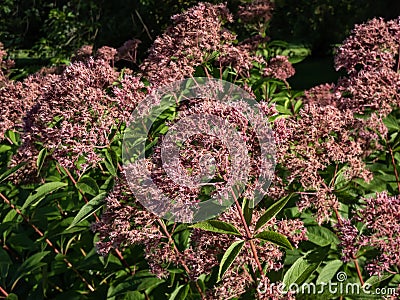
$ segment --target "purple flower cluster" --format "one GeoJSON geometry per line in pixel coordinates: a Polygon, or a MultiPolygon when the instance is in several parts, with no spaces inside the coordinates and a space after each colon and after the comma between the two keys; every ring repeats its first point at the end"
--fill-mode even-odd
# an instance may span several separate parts
{"type": "Polygon", "coordinates": [[[292,65],[288,60],[289,59],[285,56],[277,56],[273,58],[268,62],[268,66],[264,69],[264,76],[268,76],[281,80],[285,80],[295,74],[295,70],[292,65]]]}
{"type": "MultiPolygon", "coordinates": [[[[367,170],[363,161],[374,150],[381,149],[380,140],[385,138],[388,132],[382,120],[395,108],[399,106],[400,75],[398,54],[400,33],[399,19],[386,22],[381,19],[374,19],[364,24],[356,26],[351,35],[338,50],[335,59],[336,69],[344,68],[349,76],[340,79],[337,84],[324,84],[306,91],[303,100],[304,105],[296,116],[288,118],[274,125],[282,138],[277,137],[279,148],[277,161],[291,172],[287,179],[288,184],[298,181],[305,190],[298,205],[300,209],[312,207],[317,210],[317,221],[321,223],[329,219],[333,208],[338,208],[338,201],[333,192],[335,188],[321,177],[321,173],[329,166],[346,166],[344,173],[346,179],[361,178],[368,182],[372,179],[372,174],[367,170]],[[360,114],[365,116],[360,119],[360,114]]],[[[280,68],[280,72],[285,76],[275,75],[284,79],[289,73],[280,68]]]]}
{"type": "Polygon", "coordinates": [[[345,40],[343,44],[337,51],[335,62],[336,69],[344,68],[350,76],[341,80],[336,88],[343,96],[337,104],[343,108],[348,108],[358,113],[362,113],[367,110],[374,110],[383,115],[386,115],[391,112],[392,108],[400,105],[399,93],[400,81],[399,66],[400,19],[385,22],[382,18],[378,19],[373,19],[361,25],[357,25],[353,31],[351,36],[345,40]]]}
{"type": "MultiPolygon", "coordinates": [[[[36,142],[41,142],[58,162],[65,167],[76,169],[78,159],[82,157],[86,161],[79,167],[82,171],[88,166],[96,164],[100,159],[95,150],[108,145],[111,130],[121,122],[126,120],[128,108],[124,105],[127,101],[122,101],[112,95],[112,84],[118,80],[118,73],[111,67],[116,50],[106,47],[99,49],[96,57],[81,61],[76,61],[66,68],[60,76],[53,76],[46,84],[42,84],[40,92],[33,106],[25,117],[24,142],[21,152],[32,146],[36,142]]],[[[138,102],[140,98],[135,99],[131,97],[130,101],[138,102]]],[[[141,89],[143,85],[137,84],[136,90],[141,89]]],[[[134,103],[127,104],[132,107],[134,103]]]]}
{"type": "Polygon", "coordinates": [[[231,34],[225,32],[222,27],[224,21],[232,21],[232,17],[225,5],[214,5],[207,3],[200,3],[185,12],[172,17],[173,25],[167,28],[166,32],[155,40],[149,51],[149,56],[142,62],[141,69],[150,82],[156,85],[169,83],[189,76],[193,74],[196,66],[200,65],[206,58],[209,55],[216,51],[219,51],[224,43],[231,43],[234,38],[231,34]]]}
{"type": "MultiPolygon", "coordinates": [[[[170,264],[187,267],[190,276],[194,281],[202,274],[210,273],[213,268],[219,264],[219,257],[238,237],[214,233],[198,229],[193,229],[190,240],[190,246],[181,253],[175,249],[169,235],[160,225],[163,221],[147,211],[136,201],[131,193],[127,188],[127,183],[120,179],[106,199],[107,209],[103,215],[101,221],[93,225],[92,229],[99,233],[100,242],[96,245],[99,252],[104,255],[113,249],[133,244],[140,244],[144,245],[146,259],[152,270],[157,276],[162,277],[168,274],[166,267],[170,264]]],[[[240,295],[248,288],[252,280],[245,265],[255,268],[255,262],[249,246],[246,245],[233,264],[232,268],[223,279],[221,284],[211,293],[216,297],[211,299],[220,299],[224,296],[240,295]],[[236,278],[230,282],[230,278],[236,278]]],[[[274,230],[282,234],[286,234],[296,247],[299,241],[307,239],[304,224],[299,220],[277,220],[273,218],[261,230],[274,230]]],[[[272,243],[259,240],[254,240],[260,261],[266,265],[266,270],[277,270],[281,268],[283,253],[279,247],[272,243]]],[[[245,234],[236,208],[232,208],[218,217],[218,220],[228,222],[237,227],[244,236],[245,234]]],[[[254,231],[255,220],[264,212],[260,210],[255,212],[250,229],[254,231]]]]}
{"type": "Polygon", "coordinates": [[[400,267],[400,196],[390,196],[385,192],[375,194],[375,197],[364,199],[365,203],[363,204],[362,208],[355,212],[354,216],[349,220],[341,220],[336,226],[341,243],[343,258],[344,261],[348,261],[357,257],[357,253],[362,247],[366,246],[373,247],[379,251],[379,255],[368,263],[365,268],[372,275],[381,275],[386,271],[391,271],[394,266],[400,267]],[[360,223],[366,228],[360,232],[354,225],[360,223]]]}
{"type": "MultiPolygon", "coordinates": [[[[94,57],[90,55],[93,48],[86,46],[79,50],[72,60],[71,64],[63,69],[59,75],[53,74],[48,70],[30,76],[21,82],[13,81],[4,81],[0,89],[0,98],[2,102],[0,121],[2,127],[0,131],[0,138],[4,139],[4,133],[9,129],[21,131],[23,143],[14,159],[13,165],[22,162],[28,162],[31,173],[36,173],[35,161],[38,153],[35,144],[40,143],[47,149],[52,158],[56,160],[64,167],[69,168],[82,172],[89,166],[95,165],[100,159],[97,150],[108,146],[111,132],[129,119],[131,113],[139,101],[145,97],[147,88],[138,76],[126,75],[119,80],[119,74],[113,67],[114,61],[118,51],[109,47],[100,48],[94,57]]],[[[28,172],[24,177],[29,180],[29,170],[24,170],[28,172]]]]}
{"type": "Polygon", "coordinates": [[[347,164],[345,175],[348,179],[357,178],[362,178],[367,181],[371,180],[371,174],[365,167],[363,160],[365,156],[365,139],[359,138],[359,134],[364,131],[366,136],[368,131],[362,122],[355,118],[350,110],[342,111],[335,106],[310,103],[306,103],[299,113],[299,118],[295,117],[284,119],[284,132],[285,140],[281,139],[278,143],[277,160],[291,172],[286,179],[289,184],[294,181],[300,182],[306,192],[301,195],[301,199],[298,205],[301,210],[310,207],[317,209],[316,218],[319,223],[329,219],[333,208],[338,207],[338,200],[333,193],[333,187],[328,185],[320,173],[331,165],[347,164]]]}
{"type": "Polygon", "coordinates": [[[268,0],[255,0],[245,5],[240,6],[237,14],[240,19],[246,23],[265,23],[269,21],[272,15],[273,4],[268,0]]]}
{"type": "MultiPolygon", "coordinates": [[[[3,59],[7,56],[7,52],[3,49],[3,45],[0,41],[0,83],[6,80],[6,76],[8,71],[14,66],[14,61],[9,59],[3,59]]],[[[0,86],[1,88],[1,84],[0,86]]]]}

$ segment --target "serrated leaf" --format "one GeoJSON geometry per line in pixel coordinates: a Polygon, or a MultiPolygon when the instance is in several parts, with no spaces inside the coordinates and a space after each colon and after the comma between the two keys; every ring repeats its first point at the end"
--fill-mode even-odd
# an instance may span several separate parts
{"type": "Polygon", "coordinates": [[[70,225],[66,230],[70,229],[81,222],[89,217],[95,212],[100,209],[103,203],[103,201],[107,194],[106,192],[103,192],[92,199],[87,203],[83,206],[74,218],[70,225]]]}
{"type": "Polygon", "coordinates": [[[332,260],[334,261],[329,261],[323,268],[319,274],[319,275],[316,282],[317,285],[322,283],[326,283],[330,282],[340,268],[343,264],[344,263],[340,260],[332,260]]]}
{"type": "Polygon", "coordinates": [[[39,176],[41,169],[42,168],[46,158],[47,154],[47,150],[48,149],[44,148],[39,152],[38,157],[36,162],[37,170],[37,176],[39,176]]]}
{"type": "Polygon", "coordinates": [[[180,286],[176,289],[174,291],[170,296],[169,300],[185,300],[189,291],[190,287],[187,283],[186,285],[182,285],[180,286]]]}
{"type": "Polygon", "coordinates": [[[48,194],[60,188],[67,186],[67,183],[61,182],[48,182],[50,183],[46,183],[39,187],[30,194],[22,207],[22,209],[26,209],[29,205],[34,206],[35,206],[48,194]]]}
{"type": "Polygon", "coordinates": [[[283,283],[286,291],[288,290],[291,284],[295,284],[300,285],[306,281],[311,275],[319,266],[327,255],[327,247],[323,247],[313,251],[298,259],[294,263],[285,274],[283,279],[283,283]]]}
{"type": "Polygon", "coordinates": [[[265,212],[259,219],[256,224],[255,228],[256,232],[259,229],[280,212],[287,203],[289,201],[293,194],[291,194],[276,202],[268,208],[265,212]]]}
{"type": "Polygon", "coordinates": [[[90,195],[94,196],[98,195],[99,191],[99,188],[95,180],[90,177],[89,177],[85,176],[87,177],[82,177],[76,185],[77,188],[81,190],[81,191],[90,195]]]}
{"type": "Polygon", "coordinates": [[[380,282],[384,281],[394,276],[394,274],[385,274],[381,276],[379,276],[375,275],[370,277],[369,279],[365,281],[364,285],[367,284],[371,285],[371,287],[377,286],[380,282]]]}
{"type": "Polygon", "coordinates": [[[240,252],[244,244],[244,240],[240,240],[235,242],[227,249],[222,258],[220,263],[218,275],[218,279],[216,280],[220,281],[223,276],[232,264],[240,252]]]}
{"type": "Polygon", "coordinates": [[[141,291],[146,290],[150,288],[153,288],[159,285],[165,281],[158,278],[152,277],[149,278],[145,278],[141,280],[137,288],[138,291],[141,291]]]}
{"type": "Polygon", "coordinates": [[[272,231],[263,231],[263,232],[257,234],[255,237],[256,238],[271,242],[275,244],[286,248],[291,250],[294,248],[293,247],[287,237],[279,233],[272,231]]]}
{"type": "Polygon", "coordinates": [[[220,221],[212,220],[208,220],[201,222],[197,223],[190,226],[192,228],[198,228],[207,231],[218,233],[240,235],[240,233],[236,227],[228,223],[220,221]]]}
{"type": "Polygon", "coordinates": [[[315,244],[320,246],[333,245],[336,247],[337,244],[339,244],[339,240],[335,234],[332,231],[325,227],[321,226],[311,226],[307,228],[307,236],[309,241],[315,244]]]}

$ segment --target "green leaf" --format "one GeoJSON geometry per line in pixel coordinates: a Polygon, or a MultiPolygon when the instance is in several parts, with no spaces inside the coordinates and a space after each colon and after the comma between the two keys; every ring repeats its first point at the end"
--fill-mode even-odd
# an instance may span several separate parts
{"type": "Polygon", "coordinates": [[[228,223],[220,221],[212,220],[208,220],[206,221],[200,222],[190,226],[192,228],[198,228],[207,231],[218,233],[240,235],[240,233],[236,227],[228,223]]]}
{"type": "Polygon", "coordinates": [[[128,291],[124,296],[123,300],[144,300],[145,298],[145,296],[139,292],[137,291],[128,291]]]}
{"type": "Polygon", "coordinates": [[[13,279],[10,281],[14,282],[13,285],[15,285],[19,279],[31,272],[47,264],[42,262],[41,263],[42,259],[50,253],[50,251],[42,251],[44,252],[39,252],[32,255],[23,262],[17,270],[15,274],[13,279]]]}
{"type": "Polygon", "coordinates": [[[253,211],[254,205],[254,200],[252,199],[244,198],[243,200],[242,207],[242,211],[247,225],[250,225],[251,223],[253,211]]]}
{"type": "Polygon", "coordinates": [[[106,149],[105,152],[106,159],[104,162],[105,165],[107,169],[110,173],[112,175],[115,177],[117,175],[116,166],[115,168],[116,157],[115,152],[111,149],[106,149]]]}
{"type": "Polygon", "coordinates": [[[21,209],[26,209],[29,205],[34,206],[35,206],[48,194],[60,188],[67,186],[67,183],[61,182],[48,182],[50,183],[46,183],[38,188],[29,195],[21,209]]]}
{"type": "Polygon", "coordinates": [[[159,285],[164,282],[164,281],[158,278],[151,277],[153,278],[145,278],[140,281],[140,283],[137,288],[138,291],[142,291],[146,290],[150,288],[153,288],[159,285]]]}
{"type": "Polygon", "coordinates": [[[315,244],[320,246],[333,245],[336,247],[337,244],[339,244],[339,240],[335,234],[332,231],[325,227],[319,226],[311,226],[307,228],[307,236],[309,241],[315,244]]]}
{"type": "Polygon", "coordinates": [[[173,238],[175,242],[175,244],[178,248],[178,249],[183,251],[187,248],[189,240],[190,235],[190,231],[188,228],[187,224],[179,224],[174,231],[173,236],[173,238]]]}
{"type": "Polygon", "coordinates": [[[103,201],[107,194],[105,191],[92,199],[82,207],[75,217],[70,225],[66,230],[70,229],[81,222],[89,217],[95,212],[99,209],[100,209],[103,203],[103,201]]]}
{"type": "Polygon", "coordinates": [[[223,276],[232,264],[240,252],[244,244],[244,240],[241,240],[234,242],[226,251],[223,256],[220,263],[218,275],[218,279],[216,280],[220,281],[223,276]]]}
{"type": "Polygon", "coordinates": [[[2,278],[6,278],[8,273],[9,268],[12,264],[12,262],[7,252],[1,248],[0,249],[0,277],[2,278]]]}
{"type": "Polygon", "coordinates": [[[394,116],[390,115],[389,115],[383,120],[384,126],[385,124],[387,128],[390,129],[397,131],[400,131],[400,126],[397,120],[394,116]]]}
{"type": "Polygon", "coordinates": [[[291,250],[293,249],[293,247],[287,238],[287,237],[279,233],[272,231],[263,231],[263,232],[257,234],[255,237],[263,240],[268,241],[273,243],[291,250]]]}
{"type": "Polygon", "coordinates": [[[18,134],[12,130],[8,130],[5,134],[5,136],[9,138],[12,142],[15,145],[19,145],[20,139],[20,138],[19,134],[18,134]]]}
{"type": "Polygon", "coordinates": [[[18,300],[18,296],[17,295],[13,293],[9,293],[7,297],[4,299],[9,300],[18,300]]]}
{"type": "Polygon", "coordinates": [[[18,164],[18,165],[6,170],[3,174],[0,175],[0,183],[2,182],[18,170],[25,165],[27,164],[25,163],[20,163],[22,164],[18,164]]]}
{"type": "Polygon", "coordinates": [[[0,145],[0,153],[6,152],[12,149],[12,147],[8,145],[0,145]]]}
{"type": "Polygon", "coordinates": [[[340,260],[332,260],[334,261],[329,261],[323,268],[319,274],[319,275],[316,282],[317,285],[322,283],[326,283],[330,282],[340,268],[343,264],[344,263],[340,260]]]}
{"type": "Polygon", "coordinates": [[[259,229],[270,220],[280,212],[287,203],[289,201],[293,194],[291,194],[276,202],[268,208],[264,214],[260,217],[256,224],[255,228],[256,232],[259,229]]]}
{"type": "Polygon", "coordinates": [[[110,286],[107,293],[107,297],[108,299],[114,297],[124,295],[128,292],[131,291],[135,290],[134,289],[133,283],[130,281],[124,281],[115,286],[110,286]]]}
{"type": "Polygon", "coordinates": [[[188,294],[190,287],[187,283],[186,285],[182,285],[177,288],[170,296],[169,300],[185,300],[188,294]]]}
{"type": "Polygon", "coordinates": [[[48,149],[44,148],[39,152],[38,157],[36,163],[37,168],[38,168],[37,172],[37,176],[39,176],[41,169],[42,168],[46,158],[47,154],[47,150],[48,149]]]}
{"type": "Polygon", "coordinates": [[[283,283],[286,291],[289,289],[291,284],[295,284],[300,285],[306,281],[311,275],[319,266],[325,258],[328,252],[329,247],[324,247],[313,251],[298,259],[294,263],[285,274],[283,279],[283,283]]]}
{"type": "Polygon", "coordinates": [[[303,104],[301,100],[300,100],[296,101],[296,102],[294,106],[294,113],[297,114],[302,106],[302,104],[303,104]]]}
{"type": "Polygon", "coordinates": [[[111,175],[115,177],[116,176],[117,176],[116,168],[113,165],[106,161],[104,161],[104,163],[107,169],[111,175]]]}
{"type": "Polygon", "coordinates": [[[95,180],[90,177],[89,177],[85,176],[87,177],[82,177],[76,185],[77,188],[83,192],[93,196],[95,196],[99,194],[99,188],[95,180]]]}
{"type": "Polygon", "coordinates": [[[375,286],[379,285],[379,283],[388,279],[394,276],[394,274],[385,274],[381,276],[379,276],[375,275],[370,277],[369,279],[365,281],[364,285],[367,284],[371,285],[371,287],[375,287],[375,286]]]}

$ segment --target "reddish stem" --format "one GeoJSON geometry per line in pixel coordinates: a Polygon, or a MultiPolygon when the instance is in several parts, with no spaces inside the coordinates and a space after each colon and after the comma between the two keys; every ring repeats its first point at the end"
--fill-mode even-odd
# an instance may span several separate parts
{"type": "Polygon", "coordinates": [[[6,297],[8,297],[9,296],[7,292],[0,286],[0,292],[6,297]]]}
{"type": "MultiPolygon", "coordinates": [[[[134,272],[124,258],[121,252],[117,249],[115,249],[115,253],[117,257],[126,268],[128,269],[130,274],[133,275],[134,273],[134,272]]],[[[77,186],[77,182],[67,168],[63,168],[66,173],[73,183],[78,190],[81,195],[82,195],[85,202],[86,203],[88,203],[88,200],[82,191],[77,186]]],[[[99,222],[100,220],[95,211],[93,214],[93,215],[95,218],[96,222],[99,222]]]]}
{"type": "Polygon", "coordinates": [[[235,204],[239,214],[242,223],[244,227],[246,233],[247,241],[249,244],[254,258],[261,277],[263,277],[264,276],[262,267],[258,257],[257,251],[252,239],[252,235],[250,231],[244,216],[242,212],[241,207],[234,193],[234,191],[232,191],[235,204]]]}
{"type": "Polygon", "coordinates": [[[394,172],[396,180],[399,193],[400,193],[400,184],[399,175],[397,169],[395,160],[392,148],[390,148],[392,147],[388,144],[387,143],[389,151],[391,156],[391,160],[394,170],[394,172]]]}
{"type": "MultiPolygon", "coordinates": [[[[44,233],[39,230],[34,224],[30,223],[28,218],[16,207],[1,193],[0,192],[0,196],[6,204],[10,206],[13,210],[17,212],[17,214],[21,216],[26,223],[29,224],[40,237],[44,237],[44,233]]],[[[73,266],[65,257],[63,259],[69,268],[71,268],[86,285],[91,292],[94,292],[95,290],[87,281],[73,266]]],[[[49,239],[45,238],[45,241],[52,249],[56,254],[61,254],[61,253],[53,244],[49,239]]]]}
{"type": "MultiPolygon", "coordinates": [[[[77,182],[67,168],[63,168],[64,170],[67,174],[70,179],[73,183],[74,185],[82,196],[86,204],[87,203],[89,202],[87,198],[84,194],[82,190],[77,187],[77,182]]],[[[100,220],[95,212],[94,214],[93,212],[93,216],[95,217],[96,222],[99,222],[100,220]]]]}
{"type": "Polygon", "coordinates": [[[364,281],[362,277],[361,270],[358,263],[357,257],[353,256],[353,259],[357,273],[359,279],[362,286],[364,286],[364,281]]]}
{"type": "MultiPolygon", "coordinates": [[[[179,250],[176,246],[174,241],[171,236],[163,221],[159,219],[156,219],[163,230],[168,239],[172,244],[175,252],[179,258],[179,260],[181,264],[185,270],[187,274],[191,274],[190,270],[182,258],[182,255],[179,250]]],[[[202,299],[206,299],[201,288],[197,282],[195,282],[196,289],[197,289],[200,294],[202,299]]]]}

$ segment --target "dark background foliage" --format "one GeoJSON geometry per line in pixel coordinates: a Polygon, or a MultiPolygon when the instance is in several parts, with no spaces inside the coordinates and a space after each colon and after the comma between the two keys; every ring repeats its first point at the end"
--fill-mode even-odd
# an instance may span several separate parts
{"type": "MultiPolygon", "coordinates": [[[[165,299],[166,293],[171,296],[180,291],[188,293],[189,285],[180,269],[173,269],[170,278],[161,280],[150,274],[140,246],[129,247],[123,254],[114,250],[108,257],[99,256],[93,246],[99,239],[89,229],[101,212],[103,198],[112,188],[118,164],[117,152],[120,146],[116,143],[103,151],[101,171],[92,170],[79,180],[65,170],[59,170],[54,162],[45,162],[47,151],[42,151],[37,163],[47,181],[47,185],[40,185],[42,197],[34,184],[16,187],[6,181],[9,175],[8,165],[11,154],[15,154],[21,142],[19,136],[9,131],[5,143],[0,145],[0,192],[8,197],[1,199],[0,211],[2,240],[6,240],[0,250],[0,286],[17,294],[10,294],[9,299],[38,299],[141,299],[165,299]],[[28,199],[35,205],[25,206],[28,199]],[[15,208],[21,207],[19,214],[15,208]]],[[[126,40],[134,38],[142,41],[138,52],[139,60],[146,56],[146,50],[171,21],[169,17],[200,1],[184,0],[116,0],[112,1],[98,0],[47,1],[43,0],[1,0],[0,5],[0,40],[17,64],[14,78],[21,78],[45,65],[67,63],[71,53],[83,45],[92,43],[96,49],[104,45],[118,47],[126,40]]],[[[380,16],[390,19],[400,15],[400,4],[393,0],[378,1],[336,0],[276,0],[274,13],[269,32],[273,41],[282,40],[309,48],[312,54],[309,58],[296,65],[296,76],[288,82],[295,89],[307,88],[323,82],[335,81],[340,74],[334,72],[332,54],[335,46],[348,35],[353,26],[375,16],[380,16]]],[[[397,182],[387,152],[381,151],[370,158],[371,169],[380,171],[371,184],[355,182],[340,191],[340,196],[348,202],[340,213],[347,217],[352,199],[359,197],[358,193],[367,194],[387,189],[394,194],[397,182]]],[[[330,229],[317,226],[311,215],[305,214],[304,220],[314,233],[301,250],[289,251],[284,262],[286,270],[305,252],[318,246],[317,250],[329,256],[329,260],[339,262],[337,247],[338,239],[330,229]]],[[[400,117],[397,110],[396,115],[386,121],[390,134],[389,149],[394,149],[396,161],[400,161],[399,150],[400,117]]],[[[289,107],[298,107],[294,94],[275,93],[278,110],[285,115],[289,107]]],[[[184,248],[189,233],[185,228],[172,236],[178,246],[184,248]]],[[[281,214],[286,217],[295,216],[294,203],[290,204],[281,214]]],[[[343,270],[355,278],[356,270],[351,264],[343,266],[343,270]]],[[[370,281],[385,287],[390,278],[379,280],[372,276],[370,281]]],[[[314,272],[321,264],[324,258],[309,262],[314,272]]],[[[238,6],[239,0],[228,1],[232,13],[238,6]]],[[[271,80],[270,90],[275,91],[277,83],[271,80]]],[[[397,274],[393,281],[397,285],[400,279],[397,274]]],[[[284,271],[278,271],[276,277],[281,278],[284,271]]],[[[246,35],[242,32],[237,32],[241,38],[246,35]]],[[[199,299],[194,296],[184,299],[199,299]]],[[[327,171],[328,176],[334,169],[327,171]]]]}
{"type": "MultiPolygon", "coordinates": [[[[141,41],[138,51],[139,60],[145,56],[148,49],[155,37],[161,33],[170,22],[170,17],[199,2],[195,0],[136,0],[132,1],[120,0],[109,1],[103,0],[63,0],[4,0],[0,5],[0,40],[10,55],[16,62],[16,68],[22,70],[22,74],[15,73],[22,77],[37,70],[43,65],[56,64],[67,62],[72,53],[82,45],[91,44],[98,48],[104,45],[115,47],[121,46],[126,40],[134,38],[141,41]]],[[[296,89],[309,88],[317,83],[336,81],[338,75],[333,68],[332,56],[335,45],[341,43],[356,23],[361,23],[370,18],[380,16],[390,20],[400,15],[400,2],[395,0],[376,1],[372,0],[275,0],[275,10],[270,25],[270,34],[273,40],[284,40],[290,43],[303,45],[311,50],[311,56],[296,67],[297,75],[289,81],[296,89]]],[[[228,4],[231,11],[235,12],[241,0],[230,0],[228,4]]],[[[214,3],[225,2],[220,0],[209,0],[214,3]]]]}
{"type": "MultiPolygon", "coordinates": [[[[35,49],[41,56],[60,55],[68,57],[70,53],[86,43],[94,44],[98,47],[105,45],[117,47],[128,39],[135,38],[141,40],[143,49],[147,49],[151,42],[168,24],[171,16],[198,2],[194,0],[138,0],[134,1],[118,0],[113,1],[77,0],[68,1],[30,0],[4,0],[0,6],[0,39],[7,49],[35,49]]],[[[332,46],[341,42],[348,34],[355,23],[359,23],[373,17],[396,18],[400,13],[400,2],[393,0],[376,1],[370,0],[300,0],[276,0],[274,14],[271,24],[270,32],[273,39],[284,39],[289,42],[305,44],[311,48],[313,56],[324,56],[331,53],[332,46]]],[[[237,7],[239,0],[232,0],[228,4],[232,10],[237,7]]],[[[224,1],[212,0],[213,4],[224,1]]]]}

